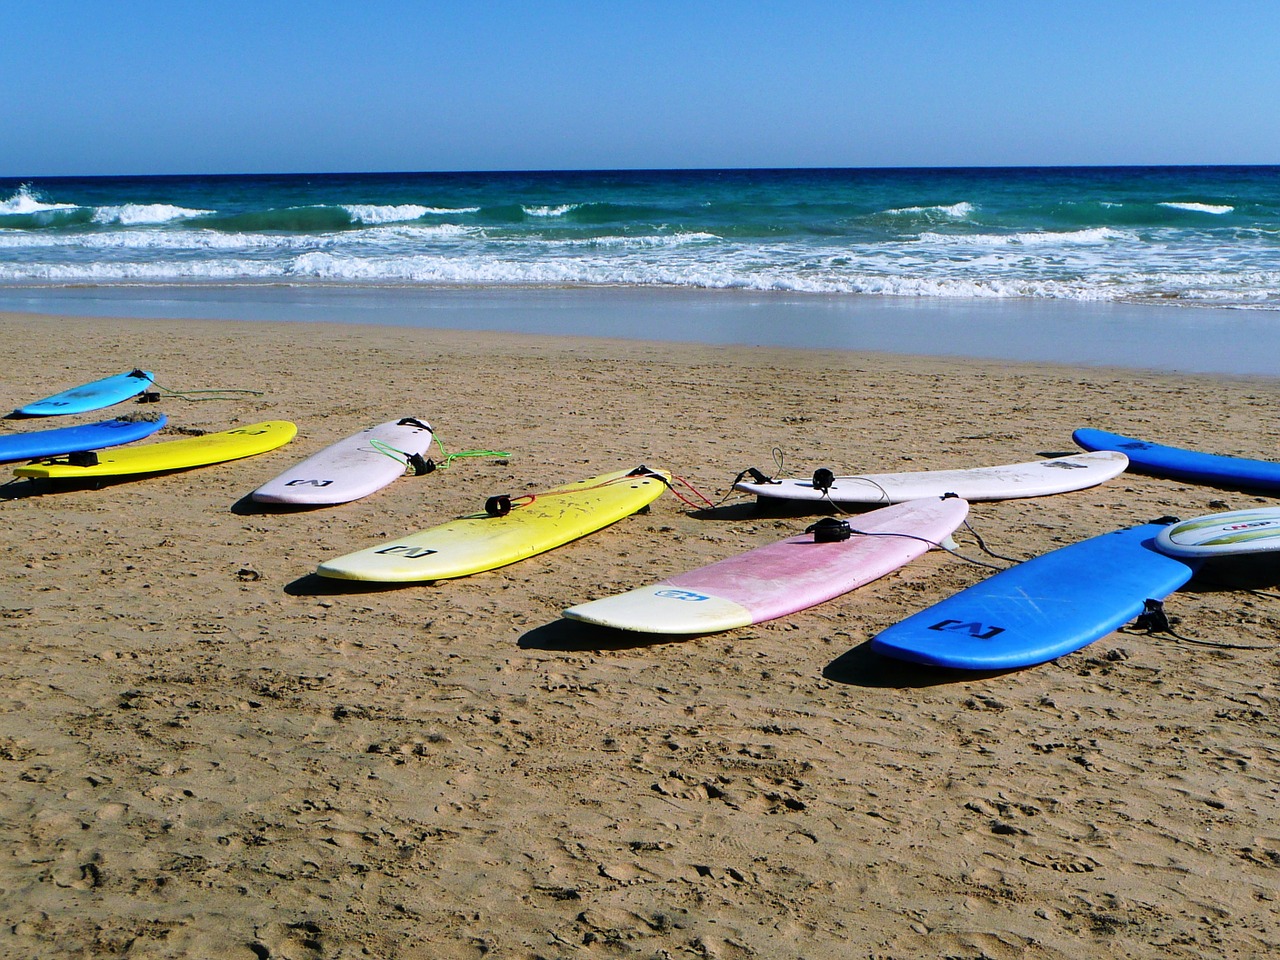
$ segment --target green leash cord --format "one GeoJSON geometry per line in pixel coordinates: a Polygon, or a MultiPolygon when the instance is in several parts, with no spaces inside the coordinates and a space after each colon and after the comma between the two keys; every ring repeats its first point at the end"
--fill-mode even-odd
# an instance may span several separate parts
{"type": "Polygon", "coordinates": [[[487,450],[472,450],[448,454],[438,436],[433,432],[433,439],[439,447],[442,457],[441,461],[437,462],[429,459],[424,459],[419,455],[411,455],[377,439],[370,439],[370,445],[379,452],[400,462],[414,467],[415,474],[419,475],[446,468],[455,460],[472,457],[511,457],[510,452],[487,450]]]}

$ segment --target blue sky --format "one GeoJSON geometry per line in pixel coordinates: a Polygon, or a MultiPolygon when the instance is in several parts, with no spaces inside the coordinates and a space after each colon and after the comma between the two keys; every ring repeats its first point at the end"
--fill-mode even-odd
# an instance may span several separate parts
{"type": "Polygon", "coordinates": [[[784,2],[567,2],[461,2],[224,0],[208,4],[147,0],[42,0],[6,10],[6,49],[0,62],[0,176],[184,173],[805,166],[1279,163],[1280,3],[1256,2],[989,0],[791,0],[784,2]]]}

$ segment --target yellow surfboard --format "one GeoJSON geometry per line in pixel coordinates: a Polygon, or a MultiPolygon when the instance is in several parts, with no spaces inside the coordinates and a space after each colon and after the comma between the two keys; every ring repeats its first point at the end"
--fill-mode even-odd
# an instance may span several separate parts
{"type": "Polygon", "coordinates": [[[647,506],[663,492],[669,482],[667,474],[641,467],[635,470],[610,473],[536,494],[507,498],[491,498],[485,512],[463,517],[433,528],[321,563],[316,572],[322,576],[339,579],[384,582],[420,582],[460,577],[500,567],[549,550],[611,524],[647,506]]]}
{"type": "Polygon", "coordinates": [[[17,477],[58,479],[103,478],[187,469],[260,454],[288,443],[297,433],[297,425],[286,421],[267,421],[203,436],[93,452],[91,456],[79,455],[46,459],[18,467],[14,472],[17,477]]]}

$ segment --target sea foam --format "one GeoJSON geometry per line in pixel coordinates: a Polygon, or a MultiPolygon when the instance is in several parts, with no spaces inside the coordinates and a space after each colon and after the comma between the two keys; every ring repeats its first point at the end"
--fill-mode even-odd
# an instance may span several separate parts
{"type": "Polygon", "coordinates": [[[1156,205],[1173,209],[1217,215],[1223,215],[1234,211],[1234,206],[1193,202],[1164,201],[1156,205]]]}
{"type": "Polygon", "coordinates": [[[513,174],[442,174],[156,178],[64,178],[46,183],[4,182],[0,189],[0,285],[312,283],[363,285],[642,286],[940,298],[1049,298],[1243,306],[1263,304],[1280,312],[1280,284],[1274,276],[1280,213],[1274,202],[1280,170],[1169,170],[779,171],[710,171],[513,174]]]}
{"type": "Polygon", "coordinates": [[[1107,227],[1094,227],[1071,231],[1027,231],[1004,234],[943,234],[927,232],[920,235],[920,240],[950,246],[1005,246],[1014,245],[1025,246],[1095,244],[1137,239],[1136,234],[1107,227]]]}
{"type": "Polygon", "coordinates": [[[975,211],[974,205],[966,201],[962,201],[957,203],[949,205],[917,206],[890,209],[885,211],[885,215],[898,216],[914,216],[928,218],[940,218],[960,220],[970,217],[975,211]]]}
{"type": "Polygon", "coordinates": [[[49,203],[41,200],[33,190],[30,184],[22,184],[8,200],[0,201],[0,215],[19,215],[61,210],[72,210],[79,209],[79,205],[67,203],[49,203]]]}
{"type": "Polygon", "coordinates": [[[117,223],[123,225],[157,224],[209,215],[215,212],[211,210],[193,209],[167,204],[125,204],[114,206],[105,206],[96,208],[92,220],[98,224],[110,224],[117,223]]]}
{"type": "Polygon", "coordinates": [[[416,204],[393,205],[378,205],[355,204],[342,206],[353,222],[373,225],[398,222],[410,222],[421,218],[430,212],[430,208],[416,204]]]}
{"type": "Polygon", "coordinates": [[[582,204],[573,203],[554,206],[522,206],[522,209],[526,215],[536,217],[560,217],[579,208],[582,204]]]}

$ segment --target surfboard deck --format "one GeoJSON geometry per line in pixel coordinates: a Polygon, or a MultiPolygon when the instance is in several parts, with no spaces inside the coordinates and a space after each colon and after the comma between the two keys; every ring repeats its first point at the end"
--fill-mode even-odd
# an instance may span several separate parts
{"type": "Polygon", "coordinates": [[[97,423],[15,434],[0,437],[0,462],[26,460],[56,456],[123,445],[156,433],[167,424],[167,417],[162,414],[148,419],[115,419],[97,423]]]}
{"type": "Polygon", "coordinates": [[[140,394],[153,384],[154,376],[150,371],[134,370],[70,388],[61,392],[17,408],[13,413],[23,416],[45,416],[74,414],[88,412],[117,404],[140,394]]]}
{"type": "Polygon", "coordinates": [[[263,453],[288,443],[296,433],[296,425],[286,421],[266,421],[221,432],[128,448],[115,449],[98,454],[94,464],[77,465],[64,458],[52,458],[15,468],[15,476],[57,480],[70,479],[102,478],[180,470],[238,459],[263,453]]]}
{"type": "Polygon", "coordinates": [[[648,505],[666,489],[667,474],[641,467],[634,471],[616,471],[537,494],[511,498],[511,510],[504,515],[482,513],[466,516],[427,530],[351,553],[320,564],[316,571],[320,576],[349,580],[383,582],[422,582],[460,577],[501,567],[549,550],[614,523],[648,505]]]}
{"type": "Polygon", "coordinates": [[[1155,546],[1163,552],[1176,557],[1208,558],[1280,551],[1280,507],[1265,507],[1205,515],[1174,524],[1162,530],[1156,538],[1155,546]]]}
{"type": "Polygon", "coordinates": [[[933,666],[975,670],[1008,669],[1035,665],[1078,650],[1135,618],[1143,611],[1145,599],[1162,599],[1189,580],[1197,562],[1166,556],[1153,544],[1164,524],[1150,523],[1109,533],[1063,547],[1009,568],[880,632],[871,641],[871,649],[888,657],[933,666]]]}
{"type": "Polygon", "coordinates": [[[892,505],[846,520],[855,531],[847,541],[817,542],[814,533],[806,532],[664,580],[656,584],[574,606],[563,612],[566,617],[612,628],[646,633],[691,635],[716,632],[775,619],[841,596],[910,562],[950,535],[967,516],[968,502],[958,498],[934,498],[892,505]]]}
{"type": "Polygon", "coordinates": [[[1262,490],[1280,490],[1280,463],[1204,452],[1173,446],[1167,446],[1091,428],[1081,428],[1073,432],[1073,440],[1085,450],[1109,450],[1121,452],[1128,456],[1133,469],[1156,476],[1212,485],[1220,485],[1262,490]]]}
{"type": "Polygon", "coordinates": [[[745,480],[735,483],[735,489],[764,498],[809,501],[831,501],[839,503],[881,504],[941,496],[950,493],[971,502],[1046,496],[1088,488],[1113,478],[1125,470],[1129,459],[1122,453],[1102,451],[1096,453],[1078,454],[1024,463],[956,470],[872,474],[836,477],[826,494],[810,479],[787,479],[764,483],[745,480]]]}
{"type": "Polygon", "coordinates": [[[409,458],[415,455],[425,456],[430,450],[434,435],[429,423],[417,418],[402,418],[371,427],[335,443],[310,456],[253,491],[251,498],[256,502],[316,506],[346,503],[372,494],[404,475],[409,458]]]}

